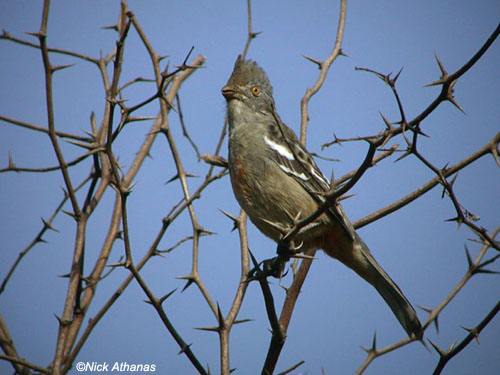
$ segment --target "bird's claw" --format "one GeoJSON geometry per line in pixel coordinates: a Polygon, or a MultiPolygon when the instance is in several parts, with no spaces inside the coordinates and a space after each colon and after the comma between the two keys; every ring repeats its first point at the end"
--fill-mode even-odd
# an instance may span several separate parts
{"type": "Polygon", "coordinates": [[[278,256],[273,258],[265,260],[260,263],[255,267],[249,271],[248,275],[249,279],[253,280],[258,279],[263,277],[265,278],[270,276],[276,278],[281,278],[289,272],[283,272],[287,261],[280,256],[278,256]]]}
{"type": "Polygon", "coordinates": [[[278,257],[280,257],[286,260],[287,262],[290,258],[294,257],[301,252],[301,249],[303,245],[302,241],[299,246],[294,246],[293,241],[291,242],[280,240],[277,245],[277,251],[278,257]]]}

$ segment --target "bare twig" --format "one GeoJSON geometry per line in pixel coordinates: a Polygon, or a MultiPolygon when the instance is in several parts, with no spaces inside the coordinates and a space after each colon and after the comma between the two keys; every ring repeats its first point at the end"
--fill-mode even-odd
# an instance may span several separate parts
{"type": "MultiPolygon", "coordinates": [[[[0,120],[22,127],[32,130],[48,134],[49,130],[46,128],[33,124],[28,123],[15,119],[10,118],[2,115],[0,115],[0,120]]],[[[56,130],[55,132],[58,137],[72,139],[78,141],[90,143],[94,141],[92,138],[81,136],[56,130]]]]}
{"type": "MultiPolygon", "coordinates": [[[[311,265],[313,259],[304,259],[301,264],[299,269],[295,276],[291,286],[288,289],[279,320],[280,326],[280,331],[273,334],[261,375],[272,375],[284,344],[287,330],[295,304],[304,281],[311,265]]],[[[307,90],[301,101],[301,132],[300,137],[302,144],[306,144],[306,136],[308,117],[307,107],[310,99],[321,87],[325,79],[329,68],[341,51],[340,47],[342,42],[346,16],[347,0],[341,0],[337,34],[333,50],[324,62],[320,64],[321,68],[320,76],[314,86],[307,90]]],[[[299,231],[292,233],[293,230],[288,233],[289,238],[293,238],[293,235],[299,231]]],[[[314,256],[314,251],[308,255],[314,256]]],[[[301,160],[297,157],[296,160],[301,160]]]]}
{"type": "MultiPolygon", "coordinates": [[[[11,158],[9,160],[9,166],[4,168],[0,168],[0,173],[11,172],[21,172],[40,173],[44,173],[59,170],[64,166],[59,165],[55,166],[38,168],[23,167],[19,167],[15,165],[11,158]]],[[[83,154],[71,161],[64,164],[65,168],[71,167],[77,165],[88,157],[97,153],[103,151],[103,148],[99,147],[91,150],[83,154]]]]}
{"type": "MultiPolygon", "coordinates": [[[[1,354],[0,355],[0,359],[2,359],[10,362],[13,364],[21,365],[25,368],[29,368],[34,370],[40,373],[49,374],[51,374],[51,370],[49,369],[38,366],[23,359],[17,357],[1,354]]],[[[26,373],[26,371],[22,370],[21,374],[26,373]]]]}
{"type": "Polygon", "coordinates": [[[184,118],[181,105],[179,93],[176,96],[177,105],[177,109],[182,130],[184,135],[195,151],[197,157],[199,158],[200,156],[199,150],[197,146],[192,139],[187,130],[186,126],[184,122],[184,118]]]}
{"type": "Polygon", "coordinates": [[[248,23],[248,29],[247,38],[242,56],[245,59],[251,42],[260,32],[253,32],[252,21],[251,0],[247,0],[247,14],[248,20],[247,25],[248,23]]]}
{"type": "MultiPolygon", "coordinates": [[[[376,211],[365,217],[353,223],[354,227],[357,229],[369,224],[387,215],[412,202],[427,192],[440,183],[440,177],[436,176],[415,190],[404,197],[389,205],[376,211]]],[[[495,149],[498,145],[500,141],[500,131],[484,146],[461,161],[447,168],[443,172],[444,177],[451,176],[467,166],[471,164],[483,156],[492,153],[492,149],[495,149]]]]}
{"type": "MultiPolygon", "coordinates": [[[[65,193],[63,198],[47,221],[42,219],[43,226],[38,233],[30,243],[21,251],[2,282],[0,289],[0,295],[4,291],[7,284],[20,262],[35,245],[41,243],[46,242],[43,237],[45,233],[49,230],[58,231],[52,225],[53,222],[58,213],[61,211],[64,205],[68,199],[68,195],[65,193]]],[[[75,188],[75,191],[77,191],[82,187],[89,181],[90,177],[87,177],[80,185],[75,188]]]]}
{"type": "Polygon", "coordinates": [[[448,350],[440,355],[440,360],[433,373],[433,375],[439,375],[448,362],[458,354],[473,340],[478,338],[479,334],[489,323],[496,315],[500,310],[500,300],[490,311],[480,323],[475,327],[471,329],[467,329],[469,333],[458,345],[454,346],[448,350]]]}
{"type": "MultiPolygon", "coordinates": [[[[438,306],[431,310],[429,310],[429,315],[423,325],[424,331],[431,323],[436,321],[439,314],[451,301],[465,285],[472,276],[479,273],[478,268],[487,251],[490,247],[488,243],[483,243],[483,245],[475,260],[474,261],[470,260],[469,256],[467,251],[467,259],[469,263],[469,267],[462,278],[453,289],[443,300],[438,306]]],[[[413,341],[409,337],[398,342],[379,349],[373,348],[369,351],[366,359],[356,372],[358,375],[363,374],[364,370],[377,358],[408,344],[413,341]]],[[[500,225],[493,233],[493,239],[500,233],[500,225]]]]}
{"type": "MultiPolygon", "coordinates": [[[[70,56],[85,60],[86,61],[91,62],[97,65],[99,64],[98,59],[79,53],[73,51],[56,48],[51,47],[47,47],[47,51],[51,53],[56,53],[70,56]]],[[[4,30],[2,36],[1,34],[0,39],[8,40],[9,41],[34,48],[39,49],[41,48],[39,44],[34,43],[30,42],[14,37],[4,30]]]]}
{"type": "Polygon", "coordinates": [[[342,55],[341,46],[343,38],[346,17],[347,5],[347,0],[340,0],[340,11],[337,34],[333,49],[327,58],[322,62],[317,62],[320,67],[320,74],[316,82],[312,87],[307,89],[305,94],[301,100],[301,116],[300,139],[304,146],[306,143],[306,139],[307,125],[309,120],[308,107],[309,102],[312,96],[317,93],[322,86],[326,78],[329,69],[331,65],[339,55],[342,55]]]}

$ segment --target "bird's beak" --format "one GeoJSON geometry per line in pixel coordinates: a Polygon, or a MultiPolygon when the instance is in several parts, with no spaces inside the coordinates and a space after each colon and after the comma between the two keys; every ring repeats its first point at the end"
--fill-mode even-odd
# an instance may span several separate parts
{"type": "Polygon", "coordinates": [[[221,90],[222,94],[226,99],[227,100],[234,98],[235,98],[236,90],[235,90],[230,86],[224,86],[221,90]]]}

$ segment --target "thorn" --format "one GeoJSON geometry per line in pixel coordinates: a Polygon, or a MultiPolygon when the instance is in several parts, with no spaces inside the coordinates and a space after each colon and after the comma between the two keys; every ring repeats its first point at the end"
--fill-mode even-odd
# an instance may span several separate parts
{"type": "Polygon", "coordinates": [[[422,337],[420,340],[419,338],[419,341],[429,353],[433,353],[432,352],[425,341],[424,341],[422,337]]]}
{"type": "MultiPolygon", "coordinates": [[[[255,264],[254,262],[254,267],[247,273],[245,282],[247,283],[267,277],[264,273],[260,267],[260,264],[255,264]]],[[[255,261],[255,258],[253,258],[252,261],[255,261]]]]}
{"type": "Polygon", "coordinates": [[[447,76],[448,74],[437,54],[436,52],[434,55],[439,67],[442,74],[442,76],[447,76]]]}
{"type": "Polygon", "coordinates": [[[498,254],[496,255],[490,259],[485,261],[477,266],[478,272],[493,274],[497,274],[500,272],[488,270],[483,270],[483,269],[485,266],[494,262],[500,257],[500,254],[498,254]]]}
{"type": "Polygon", "coordinates": [[[130,186],[124,187],[122,187],[122,194],[125,194],[127,196],[131,194],[134,187],[136,186],[137,182],[134,182],[129,185],[130,186]]]}
{"type": "Polygon", "coordinates": [[[182,66],[185,66],[190,67],[186,65],[188,60],[194,49],[195,48],[194,45],[193,45],[186,56],[182,64],[182,66]]]}
{"type": "Polygon", "coordinates": [[[185,280],[187,280],[187,282],[185,286],[183,288],[181,292],[184,292],[187,288],[193,284],[195,280],[194,279],[193,275],[190,274],[188,275],[175,277],[178,279],[185,280]]]}
{"type": "Polygon", "coordinates": [[[265,219],[261,219],[264,221],[268,224],[275,228],[275,229],[279,231],[283,234],[287,232],[287,229],[282,226],[281,224],[272,222],[272,221],[265,219]]]}
{"type": "Polygon", "coordinates": [[[236,217],[221,209],[218,210],[226,216],[233,221],[233,228],[230,230],[233,231],[238,228],[239,222],[239,218],[236,217]]]}
{"type": "Polygon", "coordinates": [[[479,338],[479,334],[476,329],[477,328],[468,328],[463,326],[459,326],[463,329],[473,335],[478,345],[479,344],[480,344],[479,338]]]}
{"type": "Polygon", "coordinates": [[[253,32],[250,34],[250,38],[253,39],[257,37],[257,36],[263,32],[260,31],[258,32],[253,32]]]}
{"type": "MultiPolygon", "coordinates": [[[[165,185],[166,185],[178,179],[179,178],[179,174],[177,174],[174,176],[166,182],[165,181],[165,185]]],[[[188,177],[198,177],[200,176],[188,173],[185,173],[185,176],[188,177]]]]}
{"type": "Polygon", "coordinates": [[[356,196],[356,194],[354,193],[352,194],[347,194],[343,195],[337,199],[339,200],[337,201],[342,201],[350,198],[356,196]]]}
{"type": "Polygon", "coordinates": [[[446,80],[440,79],[435,81],[434,81],[428,84],[424,85],[424,87],[429,87],[434,86],[441,85],[446,82],[444,81],[446,80]]]}
{"type": "Polygon", "coordinates": [[[186,344],[178,353],[179,355],[184,353],[185,351],[189,349],[192,344],[186,344]]]}
{"type": "Polygon", "coordinates": [[[445,356],[445,354],[437,345],[432,342],[432,340],[428,339],[427,339],[432,346],[440,356],[441,357],[445,356]]]}
{"type": "Polygon", "coordinates": [[[43,236],[38,236],[40,237],[37,237],[35,241],[38,243],[47,243],[47,241],[46,241],[41,237],[43,236]]]}
{"type": "Polygon", "coordinates": [[[68,68],[75,66],[77,64],[68,64],[64,65],[61,65],[52,67],[52,71],[54,72],[68,68]]]}
{"type": "Polygon", "coordinates": [[[468,248],[466,244],[464,244],[466,254],[468,265],[469,272],[470,270],[472,273],[475,267],[473,263],[473,261],[470,255],[468,248]]]}
{"type": "Polygon", "coordinates": [[[182,292],[183,292],[194,283],[194,279],[188,279],[187,283],[186,284],[181,291],[182,292]]]}
{"type": "Polygon", "coordinates": [[[101,29],[108,30],[113,30],[118,32],[118,25],[116,24],[114,25],[102,26],[101,29]]]}
{"type": "Polygon", "coordinates": [[[450,353],[452,351],[456,344],[458,339],[455,339],[451,344],[448,349],[447,348],[446,354],[450,353]]]}
{"type": "Polygon", "coordinates": [[[435,58],[438,64],[439,68],[441,72],[441,76],[440,79],[433,82],[425,85],[424,87],[427,87],[441,85],[447,82],[449,76],[441,61],[436,53],[435,54],[435,58]]]}
{"type": "Polygon", "coordinates": [[[62,190],[64,195],[64,199],[66,199],[70,196],[69,195],[64,187],[60,186],[61,190],[62,190]]]}
{"type": "Polygon", "coordinates": [[[17,168],[14,162],[13,161],[12,155],[10,150],[8,153],[8,167],[11,169],[17,169],[17,168]]]}
{"type": "Polygon", "coordinates": [[[225,324],[224,318],[221,310],[220,307],[219,303],[217,301],[217,316],[219,324],[219,328],[222,329],[224,328],[225,324]]]}
{"type": "Polygon", "coordinates": [[[425,133],[421,130],[420,126],[417,126],[416,130],[415,130],[417,133],[418,134],[428,138],[430,138],[430,136],[425,133]]]}
{"type": "Polygon", "coordinates": [[[458,228],[458,229],[460,228],[463,221],[463,219],[461,217],[457,216],[449,219],[446,219],[445,222],[457,222],[458,228]]]}
{"type": "Polygon", "coordinates": [[[166,257],[161,253],[168,253],[172,251],[174,249],[172,248],[168,248],[170,249],[163,250],[159,250],[157,249],[153,250],[152,255],[153,256],[158,256],[164,258],[166,257]]]}
{"type": "Polygon", "coordinates": [[[409,155],[411,154],[411,150],[409,149],[408,148],[406,152],[405,152],[399,157],[394,161],[394,163],[399,161],[403,159],[409,155]]]}
{"type": "Polygon", "coordinates": [[[387,76],[371,69],[359,67],[355,67],[355,70],[358,71],[362,71],[370,73],[376,75],[378,78],[387,83],[388,81],[387,76]]]}
{"type": "Polygon", "coordinates": [[[259,264],[250,249],[248,249],[248,251],[250,255],[252,262],[255,268],[259,268],[259,264]]]}
{"type": "Polygon", "coordinates": [[[120,262],[116,263],[111,263],[106,265],[106,267],[110,267],[112,268],[119,267],[123,267],[125,266],[125,262],[120,262]]]}
{"type": "MultiPolygon", "coordinates": [[[[457,178],[459,173],[457,172],[449,183],[450,187],[454,187],[453,186],[457,178]]],[[[444,173],[447,168],[448,164],[448,162],[442,170],[444,173]]]]}
{"type": "Polygon", "coordinates": [[[92,133],[88,131],[84,130],[82,131],[90,137],[90,140],[88,141],[93,142],[95,141],[95,135],[92,133]]]}
{"type": "Polygon", "coordinates": [[[164,296],[159,299],[160,304],[164,304],[162,303],[169,298],[177,289],[178,288],[175,288],[164,296]]]}
{"type": "MultiPolygon", "coordinates": [[[[164,69],[161,74],[162,78],[168,78],[169,72],[168,74],[168,70],[170,66],[170,61],[167,61],[167,62],[164,69]]],[[[165,59],[167,56],[169,55],[165,55],[165,59]]]]}
{"type": "Polygon", "coordinates": [[[335,182],[334,175],[334,171],[333,167],[331,171],[330,182],[330,188],[328,193],[333,193],[335,189],[335,182]]]}
{"type": "Polygon", "coordinates": [[[498,271],[491,270],[480,268],[482,267],[478,267],[476,271],[474,272],[476,273],[493,274],[500,274],[500,272],[498,271]]]}
{"type": "Polygon", "coordinates": [[[452,82],[449,87],[448,90],[447,100],[450,102],[465,115],[466,114],[463,108],[461,107],[453,96],[454,90],[453,88],[456,82],[456,80],[452,82]]]}
{"type": "Polygon", "coordinates": [[[449,161],[447,162],[446,163],[441,169],[441,172],[444,172],[442,173],[446,172],[447,168],[449,164],[449,161]]]}
{"type": "Polygon", "coordinates": [[[499,166],[500,168],[500,161],[499,159],[497,145],[493,144],[492,146],[491,144],[491,154],[492,154],[495,161],[498,167],[499,166]]]}
{"type": "MultiPolygon", "coordinates": [[[[438,320],[439,314],[435,316],[433,320],[435,328],[437,333],[439,333],[439,322],[438,320]]],[[[419,308],[423,310],[429,314],[434,310],[420,305],[417,305],[419,308]]],[[[425,347],[425,344],[424,345],[425,347]]]]}
{"type": "Polygon", "coordinates": [[[391,84],[392,85],[394,86],[402,71],[403,71],[403,67],[401,67],[401,68],[394,78],[390,80],[391,84]]]}
{"type": "Polygon", "coordinates": [[[392,125],[386,118],[383,114],[383,113],[379,111],[379,113],[383,120],[388,130],[392,130],[392,125]]]}
{"type": "Polygon", "coordinates": [[[339,56],[348,57],[349,57],[349,55],[345,53],[341,48],[339,51],[339,56]]]}
{"type": "Polygon", "coordinates": [[[65,142],[72,144],[79,147],[84,148],[88,150],[91,150],[95,148],[92,144],[82,142],[70,139],[64,139],[65,142]]]}
{"type": "Polygon", "coordinates": [[[320,68],[321,70],[323,62],[320,61],[311,57],[307,56],[303,54],[302,55],[303,57],[309,61],[317,65],[319,70],[320,68]]]}
{"type": "Polygon", "coordinates": [[[368,348],[361,346],[362,350],[363,350],[368,353],[372,353],[376,352],[376,332],[375,330],[372,342],[372,344],[371,348],[368,348]]]}
{"type": "Polygon", "coordinates": [[[255,320],[253,319],[236,319],[234,322],[234,324],[240,324],[248,322],[252,322],[255,320]]]}
{"type": "Polygon", "coordinates": [[[66,210],[62,210],[62,212],[66,214],[76,220],[76,215],[72,212],[66,210]]]}
{"type": "Polygon", "coordinates": [[[56,232],[60,232],[56,228],[51,225],[52,224],[43,219],[43,217],[41,217],[41,219],[43,223],[45,228],[52,230],[56,232]]]}
{"type": "Polygon", "coordinates": [[[37,37],[37,38],[41,36],[39,32],[23,32],[26,34],[32,36],[37,37]]]}
{"type": "Polygon", "coordinates": [[[62,323],[62,319],[56,314],[55,313],[53,314],[58,321],[60,325],[62,323]]]}
{"type": "Polygon", "coordinates": [[[61,326],[68,326],[71,322],[71,320],[65,320],[60,317],[56,314],[54,314],[55,317],[58,321],[61,326]]]}
{"type": "Polygon", "coordinates": [[[217,234],[216,232],[211,231],[204,228],[201,228],[197,229],[197,230],[200,235],[201,236],[205,236],[217,234]]]}
{"type": "Polygon", "coordinates": [[[221,328],[217,327],[211,326],[213,327],[195,327],[196,330],[199,330],[213,332],[219,332],[221,328]]]}

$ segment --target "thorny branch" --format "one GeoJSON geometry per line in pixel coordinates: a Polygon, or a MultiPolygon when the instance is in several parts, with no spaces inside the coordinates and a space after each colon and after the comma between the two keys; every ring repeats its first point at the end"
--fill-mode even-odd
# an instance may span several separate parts
{"type": "MultiPolygon", "coordinates": [[[[17,267],[26,254],[35,247],[38,243],[43,243],[47,242],[43,237],[48,230],[59,232],[53,225],[53,221],[61,210],[68,199],[68,195],[64,191],[64,197],[58,205],[48,220],[41,218],[43,225],[38,233],[28,245],[19,253],[17,258],[9,270],[2,283],[0,287],[0,295],[4,291],[9,280],[12,276],[17,267]]],[[[79,190],[91,179],[88,176],[82,183],[75,188],[75,192],[79,190]]]]}
{"type": "MultiPolygon", "coordinates": [[[[311,266],[315,251],[312,251],[309,255],[311,258],[303,260],[298,271],[294,276],[291,286],[287,289],[286,296],[281,312],[279,320],[279,326],[274,325],[272,336],[264,365],[261,371],[261,375],[271,375],[274,371],[286,338],[286,334],[294,308],[304,281],[311,266]]],[[[305,146],[308,117],[308,104],[310,99],[321,87],[326,78],[327,73],[331,65],[338,56],[342,54],[341,49],[347,10],[347,0],[340,0],[340,10],[337,33],[333,49],[327,58],[324,62],[317,62],[320,68],[320,74],[315,84],[311,89],[307,89],[305,94],[301,101],[301,126],[300,137],[301,141],[305,146]]],[[[294,228],[284,237],[292,239],[294,234],[298,232],[292,233],[297,228],[294,228]]],[[[270,322],[274,320],[275,316],[269,315],[270,322]]],[[[263,287],[264,297],[268,296],[263,287]]],[[[266,301],[266,305],[273,303],[272,301],[266,301]]],[[[296,160],[301,160],[297,157],[296,160]]]]}
{"type": "MultiPolygon", "coordinates": [[[[449,296],[445,298],[441,304],[433,310],[427,310],[431,313],[423,326],[425,331],[431,321],[437,322],[437,316],[472,276],[481,272],[482,267],[480,263],[489,247],[500,251],[500,244],[495,239],[500,227],[490,236],[485,228],[477,226],[474,222],[476,218],[460,204],[453,190],[453,185],[457,174],[450,184],[447,178],[484,155],[491,153],[498,165],[498,151],[500,140],[500,132],[495,135],[486,145],[468,157],[449,168],[439,169],[427,160],[417,149],[417,140],[422,133],[420,129],[422,120],[426,118],[442,101],[449,101],[463,112],[453,95],[453,87],[457,79],[467,71],[478,60],[477,56],[481,56],[498,36],[500,32],[500,24],[472,59],[451,75],[447,73],[441,61],[436,57],[442,76],[440,80],[433,83],[443,85],[441,92],[435,100],[422,112],[409,122],[407,122],[403,107],[396,89],[396,82],[399,72],[393,80],[387,75],[381,74],[369,69],[361,69],[375,74],[390,86],[396,99],[401,116],[400,127],[395,128],[383,117],[387,127],[394,132],[398,131],[403,133],[409,128],[413,133],[412,141],[404,137],[407,144],[407,149],[405,153],[400,159],[409,155],[413,155],[436,174],[436,177],[405,197],[357,223],[357,227],[377,219],[411,202],[438,184],[442,184],[446,193],[450,198],[458,215],[451,221],[456,221],[460,224],[464,223],[480,237],[483,247],[475,261],[471,260],[467,250],[467,259],[469,263],[469,268],[466,274],[449,296]]],[[[377,349],[374,345],[371,349],[367,349],[368,356],[356,373],[361,374],[375,358],[394,350],[413,341],[408,338],[382,349],[377,349]]],[[[447,361],[453,357],[447,355],[454,352],[453,346],[445,353],[431,342],[438,352],[441,358],[436,370],[445,365],[447,361]]],[[[496,313],[496,306],[483,321],[486,325],[496,313]]],[[[484,263],[488,264],[497,259],[498,255],[484,263]]],[[[463,345],[467,345],[470,341],[463,341],[463,345]]]]}
{"type": "MultiPolygon", "coordinates": [[[[395,78],[369,70],[370,72],[374,73],[385,82],[389,84],[397,100],[401,116],[401,120],[397,123],[400,126],[394,127],[382,114],[381,116],[387,128],[376,135],[361,138],[369,143],[369,148],[364,160],[351,179],[344,184],[339,188],[325,195],[325,202],[316,212],[296,223],[286,236],[287,238],[291,238],[302,228],[313,221],[318,217],[338,198],[349,191],[373,163],[373,159],[376,150],[384,145],[395,136],[403,133],[409,130],[416,136],[421,133],[420,128],[420,123],[431,112],[427,113],[431,107],[435,108],[441,103],[445,101],[455,101],[452,90],[446,90],[446,96],[443,96],[442,91],[434,101],[422,112],[409,122],[404,121],[406,117],[395,86],[399,73],[395,78]]],[[[452,78],[456,80],[461,76],[456,73],[464,74],[472,65],[476,60],[472,59],[450,76],[444,73],[449,78],[441,83],[449,88],[449,80],[452,78]]],[[[489,152],[498,160],[498,142],[490,146],[489,152]]],[[[500,24],[490,37],[485,44],[489,46],[492,43],[491,38],[496,38],[500,32],[500,24]]],[[[408,144],[407,152],[401,157],[398,160],[412,153],[412,144],[405,138],[408,144]]],[[[342,142],[337,139],[328,145],[342,142]]],[[[484,53],[484,46],[482,46],[480,52],[484,53]]],[[[443,71],[442,64],[440,64],[443,71]]]]}
{"type": "MultiPolygon", "coordinates": [[[[302,228],[313,221],[338,199],[349,191],[373,163],[376,150],[381,147],[398,134],[403,134],[408,146],[408,150],[403,156],[414,154],[437,174],[437,183],[443,184],[451,198],[457,211],[457,222],[464,223],[476,232],[487,243],[498,250],[499,244],[488,235],[485,229],[476,226],[458,202],[454,196],[451,186],[442,175],[446,170],[440,171],[425,160],[416,150],[416,142],[418,135],[422,134],[420,130],[420,124],[442,101],[449,101],[461,110],[453,95],[453,86],[458,78],[466,72],[479,59],[475,57],[483,54],[500,32],[500,24],[474,57],[452,75],[447,74],[441,62],[437,59],[443,75],[441,80],[432,84],[443,84],[443,89],[438,96],[422,113],[409,122],[406,119],[403,105],[396,88],[396,83],[401,71],[392,79],[390,75],[384,75],[369,69],[357,69],[368,71],[375,74],[390,86],[395,98],[402,118],[398,122],[399,126],[395,127],[381,115],[386,126],[385,130],[374,136],[360,138],[369,143],[369,148],[364,160],[358,169],[353,173],[351,178],[341,186],[325,195],[325,203],[319,207],[317,211],[294,225],[292,229],[283,237],[290,240],[302,228]],[[413,143],[409,142],[404,134],[409,129],[413,134],[413,143]]],[[[272,374],[283,343],[273,343],[272,339],[267,361],[261,374],[272,374]]],[[[498,163],[498,134],[482,150],[481,156],[490,152],[498,163]]],[[[399,205],[409,204],[410,200],[404,199],[394,204],[399,205]]],[[[310,263],[312,259],[304,259],[300,271],[303,266],[307,268],[306,262],[310,263]]],[[[412,194],[415,198],[423,194],[423,192],[417,191],[412,194]]],[[[303,111],[302,126],[308,120],[303,111]]],[[[301,281],[295,276],[292,286],[301,281]]],[[[301,140],[306,138],[302,136],[304,127],[301,127],[301,140]]],[[[403,343],[408,343],[414,340],[406,339],[403,343]]],[[[341,142],[337,138],[332,144],[341,142]]],[[[287,292],[287,298],[290,292],[291,287],[287,292]]],[[[281,337],[283,333],[275,335],[281,337]]],[[[320,67],[324,66],[319,62],[320,67]]],[[[369,356],[370,361],[373,359],[369,356]]],[[[270,317],[270,321],[274,318],[270,317]]]]}
{"type": "MultiPolygon", "coordinates": [[[[246,227],[247,217],[245,212],[241,210],[239,217],[235,218],[228,214],[225,215],[233,220],[235,228],[238,229],[240,242],[241,266],[240,281],[234,298],[226,317],[223,316],[221,309],[217,305],[217,312],[216,317],[219,325],[214,329],[219,335],[221,375],[229,375],[232,371],[230,366],[229,343],[230,332],[234,324],[246,322],[246,320],[236,320],[242,305],[249,282],[248,275],[250,267],[248,243],[246,227]]],[[[252,23],[251,0],[247,0],[248,31],[247,38],[242,57],[246,57],[251,42],[259,33],[253,31],[252,23]]],[[[228,123],[227,117],[225,118],[218,144],[217,144],[215,156],[211,156],[211,160],[220,160],[219,152],[226,134],[228,123]]],[[[226,169],[227,164],[222,163],[226,169]]],[[[210,169],[212,172],[213,164],[210,169]]]]}
{"type": "MultiPolygon", "coordinates": [[[[484,267],[497,259],[498,255],[488,261],[482,262],[487,251],[490,247],[488,244],[483,242],[481,249],[473,262],[466,247],[466,254],[469,267],[462,278],[448,295],[443,300],[438,306],[433,309],[425,309],[430,314],[423,325],[424,331],[428,328],[430,324],[434,322],[437,326],[438,317],[441,312],[453,299],[473,276],[487,271],[484,267]]],[[[398,342],[379,349],[374,345],[369,349],[367,349],[367,357],[355,374],[362,374],[372,361],[381,356],[395,350],[413,341],[409,337],[398,342]]],[[[441,351],[435,344],[430,341],[433,346],[441,356],[439,366],[443,366],[454,356],[443,355],[444,351],[441,351]]],[[[492,237],[495,238],[500,232],[500,226],[493,232],[492,237]]],[[[488,317],[493,313],[490,312],[484,320],[485,324],[492,319],[488,317]]],[[[492,311],[496,311],[496,306],[492,311]]],[[[480,333],[472,330],[473,332],[480,333]]]]}
{"type": "MultiPolygon", "coordinates": [[[[138,171],[163,123],[161,118],[153,124],[153,128],[147,137],[128,172],[122,177],[111,145],[119,133],[113,133],[113,107],[122,103],[116,99],[121,69],[124,43],[131,24],[138,25],[132,13],[127,10],[126,1],[122,1],[121,15],[116,30],[121,33],[116,49],[105,58],[93,59],[70,51],[58,50],[47,47],[46,42],[49,1],[44,4],[41,30],[37,35],[40,41],[40,46],[33,46],[41,50],[46,73],[46,86],[49,130],[2,116],[2,120],[36,131],[46,132],[50,136],[60,165],[54,169],[62,170],[67,189],[63,203],[56,209],[56,213],[60,211],[65,201],[70,199],[74,208],[72,215],[78,220],[77,236],[74,255],[74,266],[69,278],[69,287],[63,316],[60,320],[59,338],[52,368],[53,373],[66,373],[71,367],[73,361],[97,323],[128,285],[130,280],[126,280],[115,294],[101,310],[97,317],[89,321],[87,328],[75,347],[73,347],[85,314],[91,302],[114,241],[118,236],[118,226],[120,218],[127,220],[123,216],[125,205],[121,204],[131,181],[138,171]],[[49,52],[61,53],[95,63],[99,67],[108,97],[103,123],[98,129],[92,117],[92,137],[84,137],[56,131],[53,120],[51,84],[52,73],[59,69],[50,65],[49,52]],[[118,190],[117,198],[109,233],[94,269],[88,277],[84,278],[80,260],[83,256],[83,240],[86,230],[86,222],[99,202],[106,188],[111,184],[118,190]],[[74,192],[84,184],[73,190],[66,168],[85,160],[89,156],[93,156],[92,171],[84,183],[91,181],[82,210],[79,207],[74,192]],[[88,152],[69,164],[65,162],[59,149],[56,137],[67,138],[87,148],[88,152]],[[114,72],[112,80],[108,79],[106,66],[114,58],[114,72]],[[88,287],[84,288],[82,284],[84,280],[88,287]]],[[[152,59],[160,84],[157,93],[152,97],[168,103],[173,101],[183,81],[198,67],[203,63],[204,58],[198,56],[189,66],[185,63],[172,72],[161,75],[158,64],[161,59],[152,59]],[[170,86],[168,94],[163,93],[170,86]]],[[[202,192],[209,184],[225,175],[223,171],[215,175],[210,172],[194,194],[167,216],[154,248],[150,249],[149,255],[139,263],[139,270],[149,259],[158,254],[156,247],[171,222],[185,210],[193,199],[199,198],[202,192]]],[[[43,241],[42,235],[50,227],[54,216],[48,221],[44,221],[44,227],[30,246],[23,250],[3,282],[3,288],[22,257],[37,243],[43,241]]],[[[178,341],[186,354],[202,374],[206,373],[182,339],[173,333],[174,338],[178,341]]],[[[125,109],[119,124],[123,125],[130,121],[135,121],[125,109]]],[[[4,32],[4,38],[21,44],[32,45],[11,37],[4,32]]],[[[9,169],[18,171],[26,169],[17,168],[10,158],[9,169]]],[[[10,360],[16,368],[23,360],[10,360]]],[[[165,118],[171,107],[165,107],[162,114],[165,118]]],[[[130,264],[131,250],[128,245],[127,258],[130,264]]],[[[47,172],[53,168],[40,168],[40,172],[47,172]]],[[[140,275],[134,273],[135,277],[141,285],[140,275]]],[[[144,102],[131,109],[134,110],[150,101],[144,102]]],[[[159,312],[160,317],[165,323],[165,317],[159,312]]],[[[6,336],[1,332],[2,343],[6,336]]],[[[143,41],[147,41],[142,34],[143,41]]]]}

